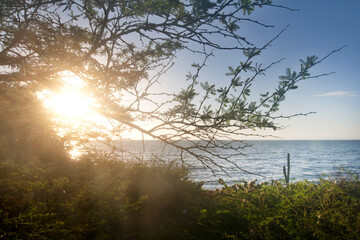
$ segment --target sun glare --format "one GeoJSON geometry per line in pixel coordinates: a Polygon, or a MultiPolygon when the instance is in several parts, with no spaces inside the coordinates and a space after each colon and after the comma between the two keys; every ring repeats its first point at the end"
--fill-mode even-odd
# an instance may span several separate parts
{"type": "Polygon", "coordinates": [[[79,149],[81,148],[72,148],[74,149],[69,152],[69,153],[72,159],[73,157],[73,159],[79,157],[84,153],[79,149]]]}
{"type": "Polygon", "coordinates": [[[74,118],[78,119],[80,118],[84,118],[87,116],[91,115],[92,111],[91,106],[92,108],[93,101],[91,98],[82,93],[77,90],[66,90],[59,93],[54,94],[44,101],[45,106],[47,107],[56,114],[64,118],[70,119],[74,118]]]}
{"type": "Polygon", "coordinates": [[[63,82],[63,86],[57,92],[44,91],[39,94],[40,98],[43,100],[45,107],[51,111],[58,117],[68,120],[72,120],[87,119],[95,114],[92,108],[95,104],[95,100],[88,95],[86,93],[84,89],[85,83],[84,81],[74,74],[68,71],[66,71],[59,74],[63,82]]]}
{"type": "MultiPolygon", "coordinates": [[[[73,73],[66,71],[58,74],[61,83],[59,88],[55,90],[44,90],[37,93],[38,98],[42,101],[45,107],[50,113],[54,121],[59,124],[55,126],[58,136],[64,136],[71,131],[77,133],[78,129],[80,134],[84,131],[96,131],[100,136],[95,135],[94,139],[90,138],[87,140],[95,140],[100,138],[105,135],[109,136],[113,139],[119,139],[119,135],[113,134],[113,130],[116,124],[103,116],[96,110],[100,108],[96,100],[86,89],[87,86],[85,81],[84,81],[73,73]]],[[[82,155],[83,153],[82,149],[75,143],[71,143],[72,149],[69,153],[72,158],[76,158],[82,155]]]]}

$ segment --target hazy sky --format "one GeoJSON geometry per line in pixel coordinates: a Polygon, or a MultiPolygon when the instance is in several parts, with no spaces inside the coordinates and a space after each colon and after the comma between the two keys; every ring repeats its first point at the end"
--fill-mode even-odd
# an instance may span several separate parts
{"type": "MultiPolygon", "coordinates": [[[[273,8],[264,8],[256,11],[250,17],[268,24],[273,24],[275,28],[265,29],[250,25],[241,26],[240,32],[250,40],[259,44],[265,43],[272,38],[285,27],[289,24],[288,29],[256,61],[268,64],[281,58],[287,59],[269,71],[266,77],[260,79],[256,86],[260,93],[275,89],[279,74],[283,75],[286,68],[298,71],[299,67],[299,58],[305,58],[311,55],[322,57],[334,50],[346,45],[348,46],[341,51],[333,55],[323,63],[317,66],[310,72],[315,75],[324,73],[335,72],[335,74],[317,79],[307,80],[299,84],[299,89],[290,93],[281,107],[281,112],[287,115],[297,113],[317,112],[305,117],[300,117],[282,121],[282,125],[287,126],[284,130],[268,133],[273,134],[285,139],[360,139],[360,5],[360,0],[348,0],[344,1],[334,0],[287,0],[273,2],[301,10],[296,12],[273,8]]],[[[215,52],[216,56],[207,63],[208,68],[202,78],[214,82],[224,81],[227,66],[236,66],[242,58],[238,52],[215,52]]],[[[183,60],[173,72],[177,74],[184,74],[183,70],[192,62],[189,56],[184,56],[183,60]]],[[[174,89],[180,86],[172,83],[174,89]]]]}

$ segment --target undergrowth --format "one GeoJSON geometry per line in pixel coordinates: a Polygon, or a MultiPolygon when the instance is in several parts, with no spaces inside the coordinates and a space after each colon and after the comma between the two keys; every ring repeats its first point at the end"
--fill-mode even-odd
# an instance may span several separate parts
{"type": "Polygon", "coordinates": [[[240,183],[229,186],[222,181],[223,188],[215,191],[203,190],[200,184],[190,181],[187,177],[187,170],[175,164],[166,164],[159,161],[128,163],[116,161],[109,156],[89,154],[78,161],[68,161],[60,167],[50,164],[29,164],[3,161],[0,165],[0,239],[7,239],[359,239],[360,223],[360,183],[356,174],[349,174],[337,179],[321,179],[317,183],[305,181],[287,184],[276,181],[260,183],[253,181],[240,183]]]}

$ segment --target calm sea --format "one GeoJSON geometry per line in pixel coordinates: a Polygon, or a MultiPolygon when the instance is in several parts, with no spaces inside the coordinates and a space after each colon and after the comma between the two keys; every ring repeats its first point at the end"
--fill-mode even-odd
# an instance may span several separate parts
{"type": "MultiPolygon", "coordinates": [[[[260,181],[275,180],[284,179],[283,172],[283,166],[287,164],[287,153],[290,153],[291,160],[290,177],[292,181],[306,180],[315,181],[321,177],[338,176],[341,172],[341,168],[359,174],[360,172],[360,140],[322,140],[300,141],[269,140],[265,141],[247,141],[253,145],[248,148],[244,149],[245,156],[230,159],[235,162],[242,168],[254,173],[263,175],[264,177],[247,174],[235,168],[229,164],[226,166],[228,175],[221,171],[215,169],[216,176],[191,158],[187,160],[193,164],[190,173],[190,178],[196,181],[204,182],[204,188],[212,189],[219,187],[218,180],[220,177],[226,182],[231,183],[243,180],[252,180],[256,179],[260,181]]],[[[157,141],[145,141],[145,146],[139,141],[129,141],[124,143],[125,147],[141,155],[145,159],[155,155],[164,157],[164,159],[175,159],[179,157],[179,151],[173,148],[165,146],[157,141]]]]}

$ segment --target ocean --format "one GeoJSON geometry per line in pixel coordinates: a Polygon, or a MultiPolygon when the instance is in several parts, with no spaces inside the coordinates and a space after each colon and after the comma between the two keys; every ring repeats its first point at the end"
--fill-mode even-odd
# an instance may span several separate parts
{"type": "MultiPolygon", "coordinates": [[[[283,140],[265,140],[263,141],[248,141],[252,146],[243,150],[243,153],[247,156],[238,156],[230,159],[240,167],[248,171],[259,175],[249,174],[239,170],[229,163],[224,163],[227,173],[215,168],[215,176],[209,169],[205,168],[198,162],[194,159],[190,157],[186,160],[191,164],[190,171],[190,178],[195,181],[204,183],[203,187],[206,189],[214,189],[220,187],[218,183],[219,178],[223,179],[226,183],[230,184],[244,180],[247,181],[257,179],[259,182],[273,180],[283,180],[283,166],[287,166],[287,154],[290,153],[290,181],[299,181],[303,180],[316,181],[321,178],[334,177],[341,175],[343,171],[348,171],[360,174],[360,140],[295,140],[291,141],[283,140]]],[[[179,159],[180,151],[156,141],[144,141],[144,146],[142,141],[129,141],[122,142],[124,148],[144,159],[149,159],[155,156],[162,157],[163,159],[174,160],[179,159]]]]}

